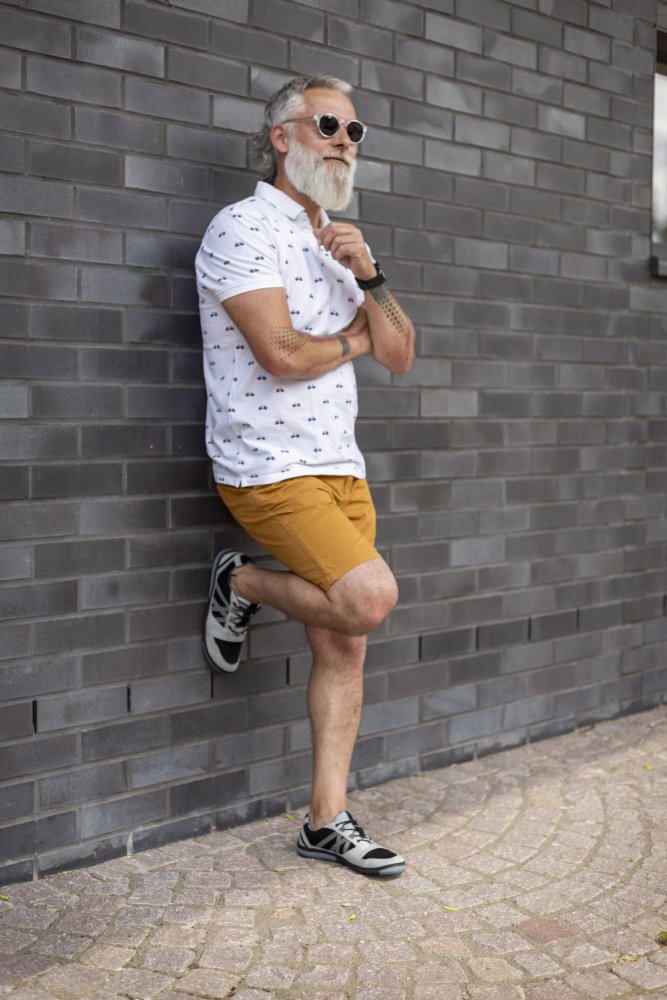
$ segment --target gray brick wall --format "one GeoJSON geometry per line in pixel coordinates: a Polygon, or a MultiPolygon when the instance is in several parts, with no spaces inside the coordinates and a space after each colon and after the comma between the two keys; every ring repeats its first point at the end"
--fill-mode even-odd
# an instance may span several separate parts
{"type": "Polygon", "coordinates": [[[667,30],[667,3],[648,0],[481,0],[212,3],[208,0],[0,0],[0,291],[3,295],[0,352],[0,880],[23,879],[304,804],[310,778],[305,700],[308,660],[301,628],[266,609],[251,634],[249,665],[230,678],[209,676],[198,642],[210,560],[218,546],[246,544],[212,491],[202,434],[203,398],[192,262],[203,228],[220,205],[246,195],[255,183],[246,166],[246,135],[257,124],[264,98],[293,73],[323,70],[346,76],[357,88],[357,111],[370,125],[353,209],[418,328],[419,359],[410,375],[392,377],[360,362],[361,434],[379,513],[380,546],[400,579],[401,605],[372,639],[367,672],[367,704],[351,780],[361,786],[568,730],[577,725],[654,705],[664,697],[667,575],[666,286],[649,274],[651,112],[656,22],[667,30]]]}

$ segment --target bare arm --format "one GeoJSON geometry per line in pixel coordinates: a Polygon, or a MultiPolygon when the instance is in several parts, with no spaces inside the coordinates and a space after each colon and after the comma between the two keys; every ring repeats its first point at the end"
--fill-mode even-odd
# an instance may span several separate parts
{"type": "MultiPolygon", "coordinates": [[[[394,372],[408,372],[412,366],[415,355],[415,333],[412,323],[386,285],[384,284],[365,292],[365,306],[372,345],[372,356],[383,366],[394,372]]],[[[362,234],[358,228],[349,224],[336,222],[314,232],[322,244],[340,263],[351,269],[356,278],[367,281],[376,275],[375,265],[369,254],[362,234]]]]}
{"type": "Polygon", "coordinates": [[[373,352],[365,309],[360,309],[349,327],[341,333],[317,337],[295,330],[292,324],[286,297],[283,290],[278,288],[266,288],[243,293],[225,300],[224,307],[231,319],[244,335],[256,359],[263,368],[275,376],[302,379],[315,378],[334,370],[347,361],[373,352]]]}

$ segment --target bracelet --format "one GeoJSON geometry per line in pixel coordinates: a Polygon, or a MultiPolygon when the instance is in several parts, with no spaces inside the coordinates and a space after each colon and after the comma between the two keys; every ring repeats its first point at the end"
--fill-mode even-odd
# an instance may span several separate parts
{"type": "Polygon", "coordinates": [[[342,348],[342,357],[344,357],[350,353],[350,345],[348,339],[344,335],[340,334],[336,334],[337,338],[341,344],[342,348]]]}

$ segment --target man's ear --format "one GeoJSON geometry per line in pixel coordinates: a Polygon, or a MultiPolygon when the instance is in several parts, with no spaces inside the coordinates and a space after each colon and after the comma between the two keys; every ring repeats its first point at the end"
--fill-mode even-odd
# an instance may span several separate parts
{"type": "Polygon", "coordinates": [[[289,135],[286,127],[282,124],[277,124],[272,127],[270,135],[272,144],[278,153],[287,153],[289,146],[289,135]]]}

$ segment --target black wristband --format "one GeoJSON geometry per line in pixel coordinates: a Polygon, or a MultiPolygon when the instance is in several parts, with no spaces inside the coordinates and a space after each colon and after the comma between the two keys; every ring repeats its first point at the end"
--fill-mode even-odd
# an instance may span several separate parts
{"type": "Polygon", "coordinates": [[[387,279],[378,262],[374,260],[374,265],[376,269],[376,276],[367,280],[356,278],[357,285],[362,291],[370,290],[386,282],[387,279]]]}

